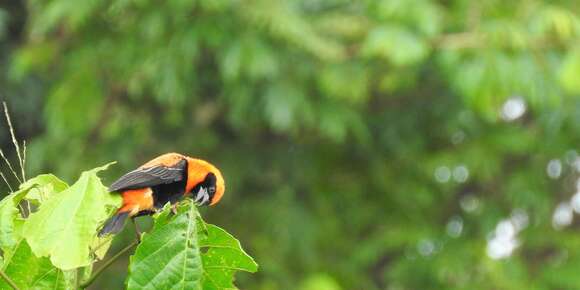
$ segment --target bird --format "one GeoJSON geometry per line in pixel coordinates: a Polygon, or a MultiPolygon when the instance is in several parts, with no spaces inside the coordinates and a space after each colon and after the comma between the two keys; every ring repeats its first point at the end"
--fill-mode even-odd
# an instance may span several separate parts
{"type": "MultiPolygon", "coordinates": [[[[131,218],[134,222],[135,217],[154,214],[169,203],[174,207],[177,203],[185,198],[191,198],[197,205],[215,205],[220,201],[225,191],[225,182],[220,170],[210,163],[204,160],[191,157],[177,153],[166,153],[151,160],[136,169],[125,174],[109,186],[108,191],[121,194],[123,203],[114,215],[108,219],[98,233],[99,237],[120,232],[126,222],[127,218],[131,218]]],[[[137,236],[141,235],[136,226],[137,236]]]]}

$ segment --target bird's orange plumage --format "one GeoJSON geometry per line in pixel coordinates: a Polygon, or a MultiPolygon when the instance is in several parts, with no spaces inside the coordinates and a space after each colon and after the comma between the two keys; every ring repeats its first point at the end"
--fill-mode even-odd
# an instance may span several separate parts
{"type": "Polygon", "coordinates": [[[221,198],[225,190],[225,183],[220,171],[216,167],[209,163],[203,160],[187,157],[188,163],[188,178],[186,186],[186,192],[190,192],[197,184],[203,181],[208,171],[215,174],[217,178],[216,191],[215,195],[211,201],[210,205],[216,204],[221,198]]]}
{"type": "Polygon", "coordinates": [[[122,176],[109,187],[110,191],[119,192],[123,198],[123,205],[114,216],[110,218],[101,230],[100,235],[119,232],[127,218],[145,214],[150,214],[161,208],[167,203],[174,204],[185,197],[192,197],[197,204],[204,205],[215,205],[223,196],[225,189],[225,184],[222,174],[215,166],[203,160],[189,157],[178,153],[167,153],[150,160],[138,168],[122,176]]]}
{"type": "Polygon", "coordinates": [[[149,168],[153,166],[163,165],[164,166],[172,166],[174,165],[183,159],[187,157],[178,153],[166,153],[151,160],[139,167],[142,168],[149,168]]]}
{"type": "Polygon", "coordinates": [[[149,210],[153,209],[154,202],[153,197],[153,192],[151,188],[145,188],[141,189],[137,189],[127,190],[122,192],[123,206],[119,210],[119,212],[129,212],[130,217],[131,216],[135,215],[141,211],[149,210]]]}
{"type": "Polygon", "coordinates": [[[210,163],[200,159],[191,158],[178,153],[166,153],[151,160],[141,166],[143,169],[161,165],[166,166],[172,166],[185,158],[188,162],[188,175],[186,187],[186,192],[190,192],[197,184],[203,181],[208,172],[212,172],[217,175],[217,191],[210,205],[216,204],[221,198],[225,190],[225,183],[220,171],[210,163]]]}

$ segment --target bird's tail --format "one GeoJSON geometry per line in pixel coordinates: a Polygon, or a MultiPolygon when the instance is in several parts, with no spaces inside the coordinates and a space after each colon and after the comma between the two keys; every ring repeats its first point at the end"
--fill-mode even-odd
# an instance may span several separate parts
{"type": "Polygon", "coordinates": [[[115,234],[121,231],[123,228],[126,221],[129,216],[130,211],[122,211],[122,209],[117,212],[117,213],[107,220],[107,221],[101,230],[99,232],[97,236],[102,237],[108,234],[115,234]]]}

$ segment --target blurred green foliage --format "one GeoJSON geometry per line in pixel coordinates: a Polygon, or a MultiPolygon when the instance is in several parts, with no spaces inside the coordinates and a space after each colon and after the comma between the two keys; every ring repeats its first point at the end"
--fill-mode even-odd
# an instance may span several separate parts
{"type": "MultiPolygon", "coordinates": [[[[561,228],[553,215],[556,208],[571,211],[566,205],[576,191],[580,165],[580,17],[576,1],[485,1],[383,0],[379,1],[175,0],[161,2],[148,0],[29,0],[24,3],[13,1],[0,7],[0,84],[14,113],[17,129],[28,142],[28,170],[33,173],[50,172],[71,178],[79,172],[111,160],[119,160],[108,180],[159,154],[172,150],[210,160],[224,171],[228,187],[223,203],[203,212],[208,221],[231,230],[261,266],[257,275],[239,276],[241,289],[568,289],[580,286],[580,237],[577,223],[561,228]],[[489,247],[500,221],[511,218],[511,222],[525,221],[517,231],[518,245],[511,256],[492,260],[489,247]]],[[[111,271],[101,287],[119,288],[124,274],[111,271]]],[[[5,148],[9,137],[2,132],[0,139],[5,148]]]]}

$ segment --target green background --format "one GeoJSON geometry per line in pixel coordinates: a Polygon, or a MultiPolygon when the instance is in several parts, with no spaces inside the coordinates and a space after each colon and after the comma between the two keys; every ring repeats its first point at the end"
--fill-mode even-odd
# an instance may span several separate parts
{"type": "MultiPolygon", "coordinates": [[[[580,212],[580,183],[580,7],[576,1],[463,1],[403,0],[361,1],[321,0],[289,1],[267,0],[89,0],[4,1],[0,5],[0,95],[9,105],[18,137],[27,141],[27,171],[29,176],[51,171],[71,183],[83,171],[117,159],[118,163],[102,175],[106,184],[158,154],[174,151],[209,160],[222,170],[228,186],[221,204],[201,210],[206,220],[230,231],[261,266],[257,274],[237,274],[240,289],[297,289],[302,290],[405,289],[580,289],[580,225],[575,219],[574,208],[580,212]]],[[[127,267],[127,257],[108,270],[93,289],[122,289],[127,267]]],[[[0,146],[14,159],[5,122],[0,122],[0,146]]],[[[117,239],[111,252],[121,248],[134,236],[129,226],[117,239]]]]}

